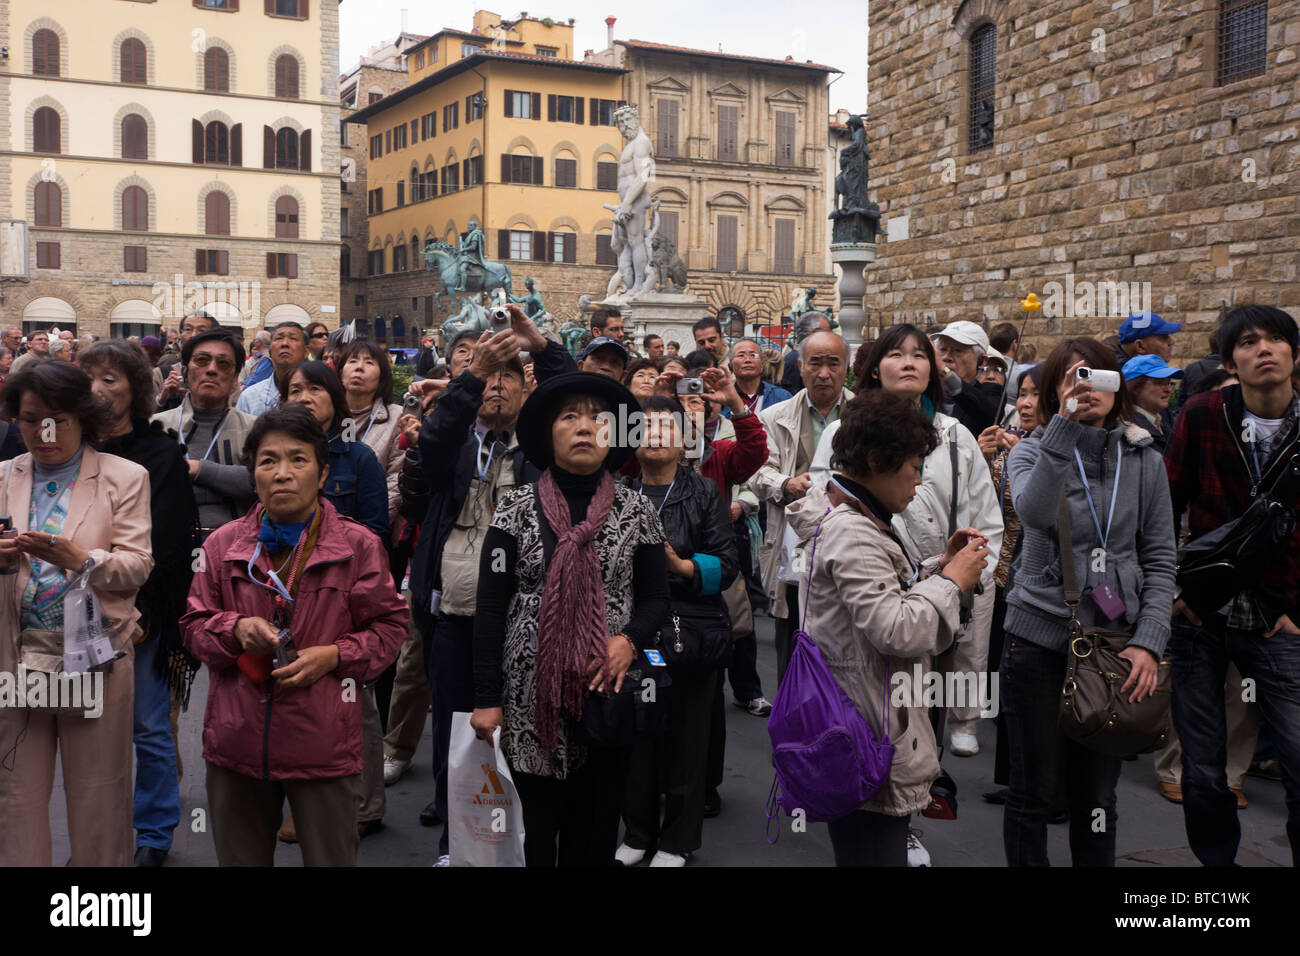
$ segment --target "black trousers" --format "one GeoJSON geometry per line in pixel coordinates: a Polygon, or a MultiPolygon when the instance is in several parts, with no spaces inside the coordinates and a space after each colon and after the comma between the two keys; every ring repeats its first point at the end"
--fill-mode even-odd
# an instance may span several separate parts
{"type": "MultiPolygon", "coordinates": [[[[1005,588],[998,586],[995,593],[995,601],[990,633],[987,663],[990,683],[1000,678],[995,676],[999,668],[1005,640],[1005,634],[1003,624],[1006,612],[1005,588]]],[[[1010,779],[1010,762],[1006,720],[1002,710],[999,695],[999,709],[995,719],[996,739],[993,781],[998,786],[1008,786],[1010,779]]]]}
{"type": "Polygon", "coordinates": [[[909,817],[896,817],[863,810],[858,810],[828,824],[828,830],[832,843],[836,867],[905,867],[907,863],[907,839],[909,817]]]}
{"type": "Polygon", "coordinates": [[[626,845],[639,849],[657,848],[665,852],[684,855],[699,849],[702,841],[703,813],[710,744],[710,726],[719,688],[719,670],[714,669],[673,673],[667,724],[663,733],[639,741],[632,749],[623,804],[626,845]],[[661,823],[659,796],[665,796],[661,823]]]}
{"type": "Polygon", "coordinates": [[[793,584],[779,584],[778,587],[784,587],[788,609],[787,618],[774,618],[775,628],[775,642],[777,655],[778,685],[783,681],[792,654],[794,633],[800,626],[799,613],[798,586],[793,584]]]}
{"type": "MultiPolygon", "coordinates": [[[[431,654],[426,660],[432,689],[434,713],[434,737],[435,807],[444,821],[448,820],[448,769],[449,745],[452,714],[456,712],[471,712],[474,708],[473,657],[473,618],[439,614],[433,624],[430,646],[431,654]]],[[[439,843],[439,855],[449,853],[449,828],[445,824],[439,843]]]]}
{"type": "Polygon", "coordinates": [[[587,760],[564,781],[511,770],[522,805],[525,833],[525,863],[529,867],[581,866],[590,867],[612,867],[617,846],[620,806],[626,782],[629,749],[593,749],[589,750],[587,760]]]}

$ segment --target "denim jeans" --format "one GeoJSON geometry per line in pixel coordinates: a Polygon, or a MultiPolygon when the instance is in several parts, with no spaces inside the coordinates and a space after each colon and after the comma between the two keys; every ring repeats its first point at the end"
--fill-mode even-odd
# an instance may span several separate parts
{"type": "Polygon", "coordinates": [[[1265,639],[1261,633],[1228,628],[1222,615],[1212,615],[1199,628],[1180,618],[1174,622],[1169,646],[1173,684],[1172,707],[1174,723],[1182,743],[1182,780],[1184,813],[1189,845],[1199,860],[1206,866],[1233,866],[1241,834],[1235,796],[1229,791],[1226,776],[1226,717],[1222,689],[1229,660],[1235,663],[1243,678],[1253,681],[1260,714],[1271,730],[1286,793],[1288,835],[1294,863],[1300,862],[1300,693],[1300,637],[1281,633],[1265,639]]]}
{"type": "Polygon", "coordinates": [[[1059,699],[1067,668],[1065,653],[1048,650],[1007,632],[999,671],[1002,710],[1006,718],[1010,758],[1010,785],[1004,813],[1004,843],[1008,866],[1050,866],[1046,846],[1048,821],[1063,773],[1069,813],[1069,839],[1073,866],[1114,866],[1116,839],[1116,787],[1123,760],[1089,750],[1066,737],[1058,728],[1059,699]]]}
{"type": "Polygon", "coordinates": [[[166,674],[158,671],[156,661],[162,647],[156,636],[135,647],[134,741],[136,754],[133,820],[137,846],[170,850],[174,831],[179,822],[180,806],[176,753],[170,726],[170,690],[166,674]]]}

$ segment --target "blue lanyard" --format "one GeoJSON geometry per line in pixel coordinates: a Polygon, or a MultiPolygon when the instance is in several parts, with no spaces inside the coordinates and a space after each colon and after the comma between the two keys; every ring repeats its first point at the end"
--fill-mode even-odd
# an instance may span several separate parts
{"type": "MultiPolygon", "coordinates": [[[[266,573],[270,583],[259,581],[255,574],[255,565],[263,549],[263,542],[259,541],[248,564],[249,578],[256,584],[283,597],[289,609],[293,607],[295,602],[289,591],[282,582],[274,569],[268,568],[266,573]]],[[[296,556],[298,549],[294,547],[285,566],[296,556]]],[[[303,535],[307,534],[308,529],[304,528],[303,535]]]]}
{"type": "MultiPolygon", "coordinates": [[[[224,413],[218,427],[206,451],[200,460],[205,462],[211,453],[221,435],[224,430],[224,426],[227,422],[229,409],[224,413]]],[[[186,443],[182,442],[183,446],[186,443]]]]}
{"type": "MultiPolygon", "coordinates": [[[[675,476],[673,480],[669,485],[663,499],[657,507],[657,515],[661,516],[663,508],[667,501],[675,484],[675,476]]],[[[644,486],[644,480],[642,480],[638,490],[640,494],[644,486]]]]}
{"type": "Polygon", "coordinates": [[[1092,518],[1098,534],[1101,546],[1104,550],[1107,545],[1109,534],[1115,511],[1123,458],[1122,451],[1117,448],[1117,461],[1112,494],[1105,533],[1103,534],[1091,493],[1088,481],[1079,452],[1075,448],[1074,455],[1083,483],[1084,490],[1092,518]]]}

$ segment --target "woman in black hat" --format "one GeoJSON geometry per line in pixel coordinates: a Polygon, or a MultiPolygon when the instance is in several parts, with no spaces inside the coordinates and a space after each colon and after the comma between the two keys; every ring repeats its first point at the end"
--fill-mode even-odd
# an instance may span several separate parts
{"type": "Polygon", "coordinates": [[[668,611],[664,535],[652,502],[630,489],[616,486],[610,471],[620,468],[635,451],[625,434],[637,401],[622,384],[603,375],[580,372],[560,375],[543,382],[520,409],[517,433],[527,459],[545,472],[536,484],[523,486],[501,500],[483,543],[474,632],[475,704],[471,724],[479,736],[489,740],[498,726],[523,807],[527,865],[613,865],[628,749],[589,746],[576,728],[589,694],[619,692],[629,667],[644,648],[650,648],[668,611]]]}

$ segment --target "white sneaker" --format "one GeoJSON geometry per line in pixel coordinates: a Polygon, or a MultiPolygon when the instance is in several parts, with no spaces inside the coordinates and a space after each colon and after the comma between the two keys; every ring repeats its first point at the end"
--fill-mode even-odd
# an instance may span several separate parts
{"type": "Polygon", "coordinates": [[[966,757],[978,754],[980,749],[976,735],[972,733],[965,733],[953,731],[950,738],[950,748],[953,755],[966,757]]]}
{"type": "Polygon", "coordinates": [[[658,851],[652,859],[649,865],[651,868],[660,867],[684,867],[686,864],[687,856],[675,854],[662,851],[658,851]]]}
{"type": "Polygon", "coordinates": [[[405,773],[409,768],[412,761],[406,760],[401,760],[385,755],[383,760],[384,770],[384,786],[390,786],[397,782],[405,773]]]}
{"type": "Polygon", "coordinates": [[[437,860],[433,866],[436,868],[447,867],[451,867],[449,854],[444,854],[439,856],[437,860]]]}
{"type": "Polygon", "coordinates": [[[919,838],[922,833],[919,829],[909,827],[907,843],[908,867],[930,867],[931,863],[930,855],[921,843],[919,838]]]}
{"type": "Polygon", "coordinates": [[[635,866],[644,859],[646,850],[633,848],[624,843],[616,850],[615,857],[616,862],[621,865],[627,867],[635,866]]]}

